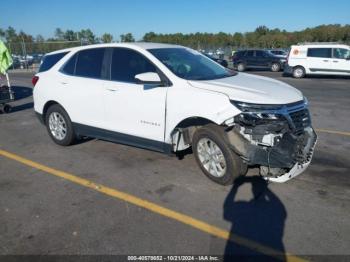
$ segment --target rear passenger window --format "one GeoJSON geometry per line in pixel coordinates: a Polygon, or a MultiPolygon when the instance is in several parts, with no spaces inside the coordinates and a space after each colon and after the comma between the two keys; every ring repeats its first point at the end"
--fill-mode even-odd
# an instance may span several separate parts
{"type": "Polygon", "coordinates": [[[43,59],[43,60],[42,64],[41,64],[38,72],[42,72],[46,71],[50,69],[60,60],[69,52],[64,52],[62,53],[54,54],[50,55],[46,55],[43,59]]]}
{"type": "Polygon", "coordinates": [[[332,49],[330,48],[309,48],[307,52],[307,56],[310,57],[328,58],[331,58],[332,54],[332,49]]]}
{"type": "Polygon", "coordinates": [[[93,49],[89,49],[83,50],[78,53],[78,55],[76,63],[75,75],[79,76],[95,78],[101,78],[102,65],[104,57],[105,49],[106,48],[97,48],[93,49]]]}
{"type": "Polygon", "coordinates": [[[114,48],[113,51],[111,69],[111,80],[126,82],[130,82],[135,83],[135,75],[142,73],[149,72],[157,72],[156,68],[149,60],[139,53],[135,51],[129,49],[123,48],[114,48]]]}

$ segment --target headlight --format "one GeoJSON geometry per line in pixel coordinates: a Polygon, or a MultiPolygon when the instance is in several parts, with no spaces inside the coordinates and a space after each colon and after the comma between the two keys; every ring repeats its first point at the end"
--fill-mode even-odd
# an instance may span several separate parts
{"type": "Polygon", "coordinates": [[[254,126],[259,125],[270,124],[273,122],[281,122],[281,121],[285,122],[285,120],[286,120],[284,116],[280,114],[266,113],[251,113],[245,112],[247,113],[242,113],[238,115],[233,120],[237,123],[241,123],[247,126],[254,126]]]}
{"type": "Polygon", "coordinates": [[[283,107],[283,105],[278,105],[258,104],[254,104],[236,101],[231,101],[232,104],[242,111],[242,113],[235,117],[235,122],[243,124],[249,126],[253,126],[271,123],[273,121],[285,121],[285,117],[281,113],[280,111],[283,107]]]}
{"type": "Polygon", "coordinates": [[[303,99],[305,106],[308,106],[309,104],[308,100],[304,95],[303,99]]]}
{"type": "Polygon", "coordinates": [[[270,111],[281,110],[283,107],[283,105],[277,105],[279,104],[274,105],[268,104],[255,104],[237,101],[231,100],[230,102],[241,111],[244,112],[257,112],[270,111]]]}

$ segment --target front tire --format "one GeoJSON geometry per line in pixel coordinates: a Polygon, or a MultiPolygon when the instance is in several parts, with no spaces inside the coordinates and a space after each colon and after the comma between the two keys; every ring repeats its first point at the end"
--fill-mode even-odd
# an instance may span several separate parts
{"type": "Polygon", "coordinates": [[[295,67],[294,66],[292,74],[294,78],[298,78],[299,79],[305,77],[305,69],[303,67],[299,66],[295,67]]]}
{"type": "Polygon", "coordinates": [[[64,109],[60,105],[56,104],[50,107],[47,111],[45,118],[45,123],[49,134],[53,141],[57,144],[62,146],[66,146],[70,145],[74,143],[76,138],[71,121],[68,115],[64,109]]]}
{"type": "Polygon", "coordinates": [[[233,152],[226,141],[224,131],[220,127],[213,124],[210,124],[197,130],[194,135],[192,141],[193,141],[192,146],[196,161],[203,172],[209,179],[221,185],[228,185],[233,183],[234,179],[241,175],[245,169],[245,165],[239,156],[233,152]]]}

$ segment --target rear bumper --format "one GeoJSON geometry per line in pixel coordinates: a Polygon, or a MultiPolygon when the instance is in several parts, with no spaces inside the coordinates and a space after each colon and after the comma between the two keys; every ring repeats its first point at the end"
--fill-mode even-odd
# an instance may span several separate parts
{"type": "Polygon", "coordinates": [[[286,74],[291,75],[293,72],[293,67],[290,66],[286,63],[284,67],[284,74],[286,74]]]}

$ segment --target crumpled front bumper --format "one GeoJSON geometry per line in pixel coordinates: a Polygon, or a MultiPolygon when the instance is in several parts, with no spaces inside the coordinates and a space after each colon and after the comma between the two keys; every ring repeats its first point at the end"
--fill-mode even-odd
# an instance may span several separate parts
{"type": "Polygon", "coordinates": [[[317,140],[317,136],[311,125],[310,127],[305,128],[303,134],[296,136],[289,132],[285,133],[277,145],[269,148],[258,145],[254,145],[243,137],[238,131],[234,129],[227,133],[229,141],[234,151],[249,165],[257,165],[264,168],[266,174],[260,173],[266,180],[279,183],[285,182],[297,176],[305,171],[311,162],[317,140]]]}
{"type": "Polygon", "coordinates": [[[308,162],[301,164],[298,163],[294,165],[290,171],[280,176],[276,177],[264,177],[265,180],[278,183],[283,183],[288,181],[303,173],[308,167],[310,164],[313,156],[315,145],[316,147],[317,137],[315,141],[315,142],[311,149],[310,154],[310,159],[308,162]]]}

